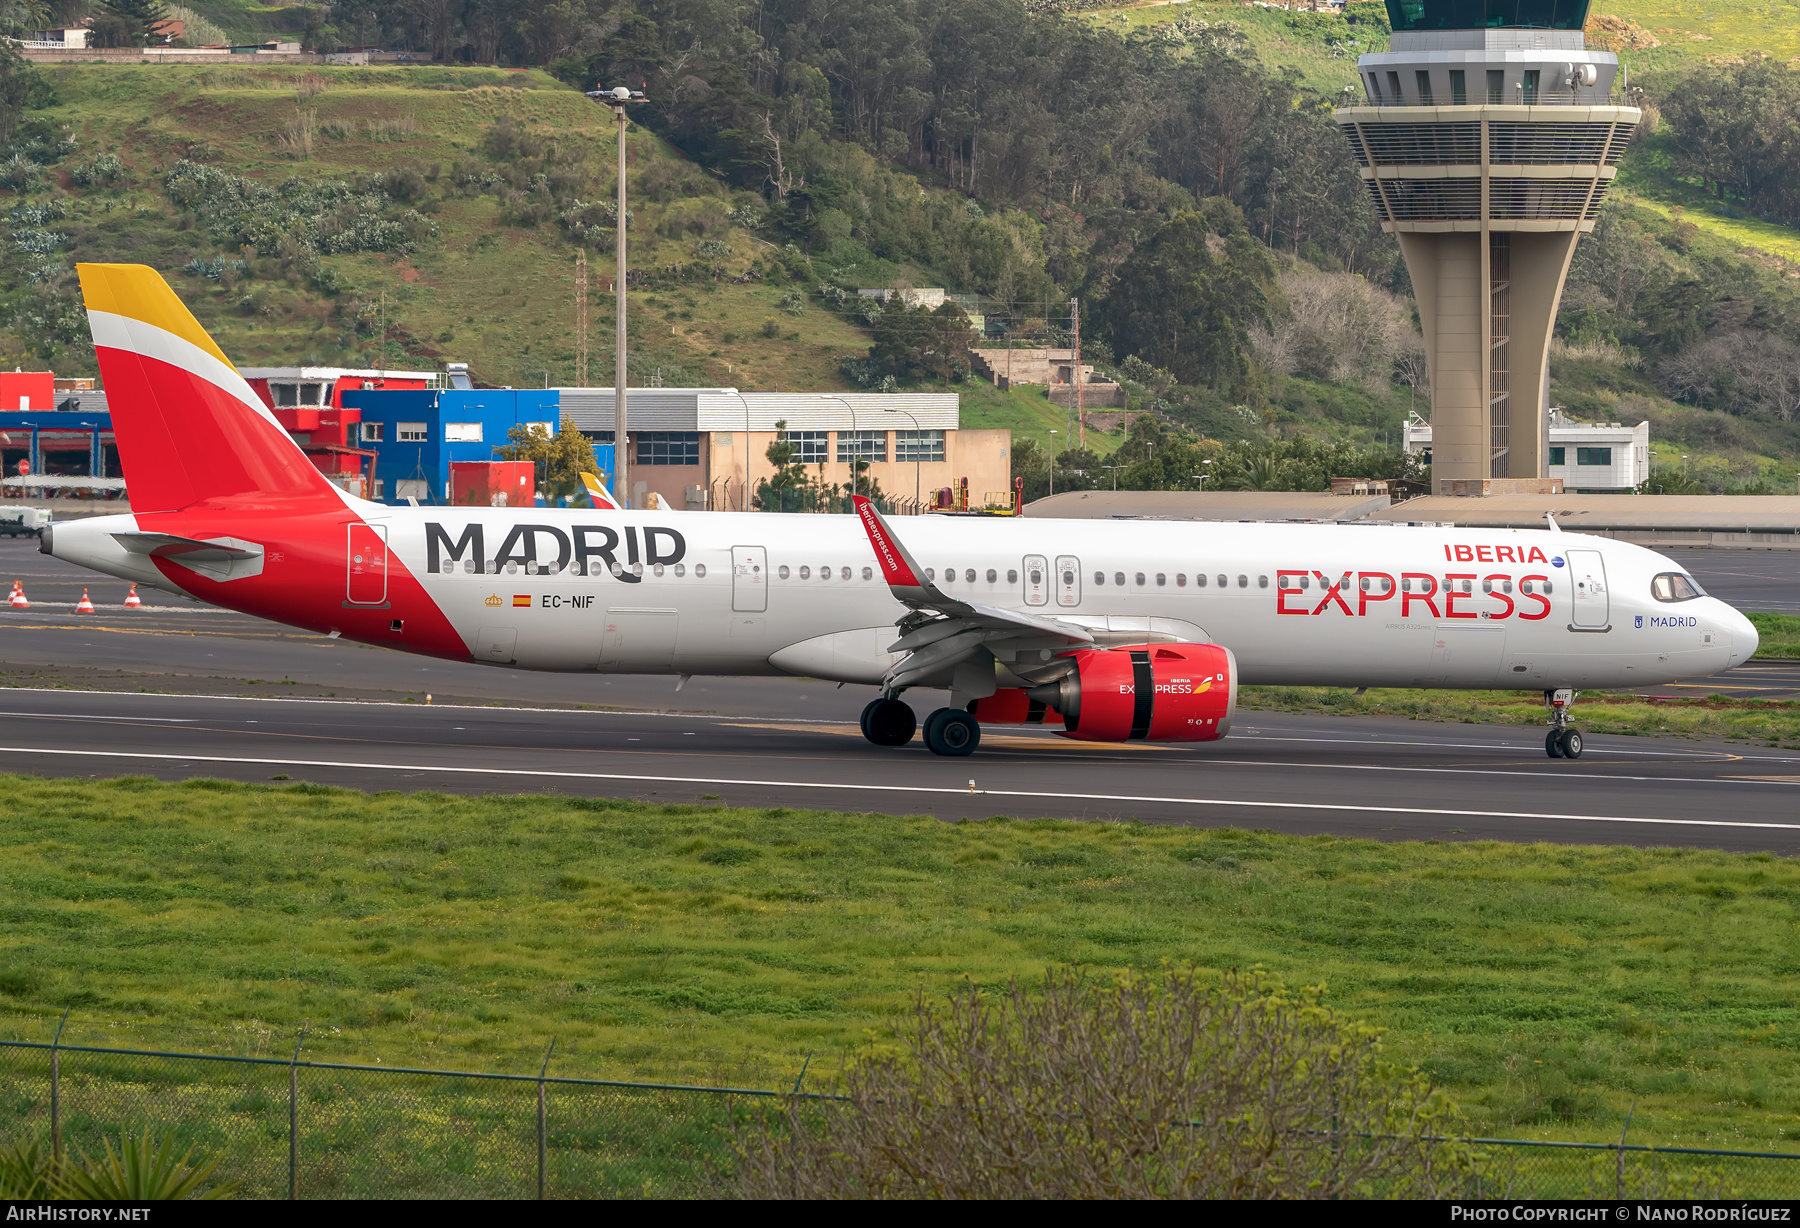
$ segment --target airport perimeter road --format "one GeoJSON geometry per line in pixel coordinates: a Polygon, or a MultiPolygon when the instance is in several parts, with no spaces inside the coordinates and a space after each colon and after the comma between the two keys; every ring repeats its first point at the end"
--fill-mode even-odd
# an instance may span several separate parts
{"type": "Polygon", "coordinates": [[[715,716],[15,690],[0,692],[0,766],[48,776],[105,777],[136,772],[168,779],[211,776],[255,782],[289,779],[370,789],[559,793],[681,803],[792,807],[969,818],[1041,816],[1256,828],[1384,839],[1483,839],[1690,846],[1800,854],[1800,754],[1641,739],[1592,738],[1582,761],[1548,761],[1536,731],[1368,718],[1314,718],[1247,712],[1229,739],[1206,747],[1075,744],[1044,731],[990,729],[977,756],[956,760],[934,757],[917,742],[896,751],[870,747],[852,722],[822,719],[814,703],[810,720],[790,714],[800,682],[764,688],[768,708],[715,716]]]}

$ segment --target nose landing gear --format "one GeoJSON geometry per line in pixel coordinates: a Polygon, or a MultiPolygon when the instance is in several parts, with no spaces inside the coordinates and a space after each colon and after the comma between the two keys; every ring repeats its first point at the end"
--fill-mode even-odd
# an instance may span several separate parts
{"type": "Polygon", "coordinates": [[[1572,706],[1576,693],[1569,688],[1543,692],[1550,728],[1545,737],[1545,750],[1548,757],[1575,759],[1581,757],[1583,746],[1582,735],[1570,725],[1572,706]]]}

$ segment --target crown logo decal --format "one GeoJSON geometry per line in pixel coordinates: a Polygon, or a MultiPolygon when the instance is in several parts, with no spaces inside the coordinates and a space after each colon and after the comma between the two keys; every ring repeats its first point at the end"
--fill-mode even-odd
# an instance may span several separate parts
{"type": "Polygon", "coordinates": [[[499,607],[502,603],[502,599],[496,594],[489,596],[485,601],[486,606],[491,607],[499,607]]]}

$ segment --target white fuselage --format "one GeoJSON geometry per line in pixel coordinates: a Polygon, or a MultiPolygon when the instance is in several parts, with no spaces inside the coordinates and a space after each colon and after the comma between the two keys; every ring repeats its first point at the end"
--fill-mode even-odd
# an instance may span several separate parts
{"type": "MultiPolygon", "coordinates": [[[[1120,643],[1138,634],[1221,643],[1235,654],[1244,684],[1543,689],[1634,687],[1717,673],[1748,658],[1758,644],[1755,629],[1740,613],[1711,596],[1664,603],[1653,596],[1652,577],[1683,569],[1648,549],[1608,539],[1549,531],[1350,525],[974,518],[929,515],[892,521],[893,531],[948,596],[1076,623],[1120,643]]],[[[389,542],[392,565],[411,573],[478,662],[536,670],[690,674],[794,674],[876,685],[893,662],[894,622],[907,612],[881,579],[866,532],[854,516],[465,508],[396,508],[362,503],[354,510],[389,542]]],[[[126,553],[109,535],[138,527],[127,515],[57,525],[52,539],[56,556],[128,579],[182,592],[183,569],[126,553]]],[[[378,577],[353,574],[346,555],[343,608],[379,601],[378,577]]],[[[255,612],[320,629],[332,622],[297,601],[291,617],[263,601],[255,612]]],[[[208,601],[230,605],[229,581],[209,586],[208,601]]],[[[248,519],[232,537],[257,543],[257,523],[248,519]]]]}

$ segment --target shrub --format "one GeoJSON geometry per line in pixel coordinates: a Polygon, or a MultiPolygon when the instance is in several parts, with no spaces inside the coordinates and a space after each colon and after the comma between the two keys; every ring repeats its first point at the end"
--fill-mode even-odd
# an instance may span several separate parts
{"type": "Polygon", "coordinates": [[[1016,984],[993,997],[967,986],[940,1010],[921,995],[903,1038],[904,1054],[863,1057],[846,1072],[842,1100],[790,1099],[784,1113],[748,1123],[739,1130],[732,1192],[747,1198],[1334,1198],[1364,1196],[1436,1197],[1467,1167],[1464,1151],[1434,1138],[1449,1110],[1420,1074],[1381,1061],[1379,1033],[1324,1006],[1314,990],[1291,995],[1263,974],[1229,974],[1217,982],[1190,968],[1099,983],[1078,971],[1050,972],[1036,995],[1016,984]]]}
{"type": "Polygon", "coordinates": [[[790,289],[783,294],[779,301],[779,306],[791,316],[798,317],[805,313],[805,298],[798,290],[790,289]]]}
{"type": "Polygon", "coordinates": [[[78,163],[70,169],[71,179],[76,185],[84,187],[112,185],[124,178],[125,166],[116,154],[104,153],[78,163]]]}

